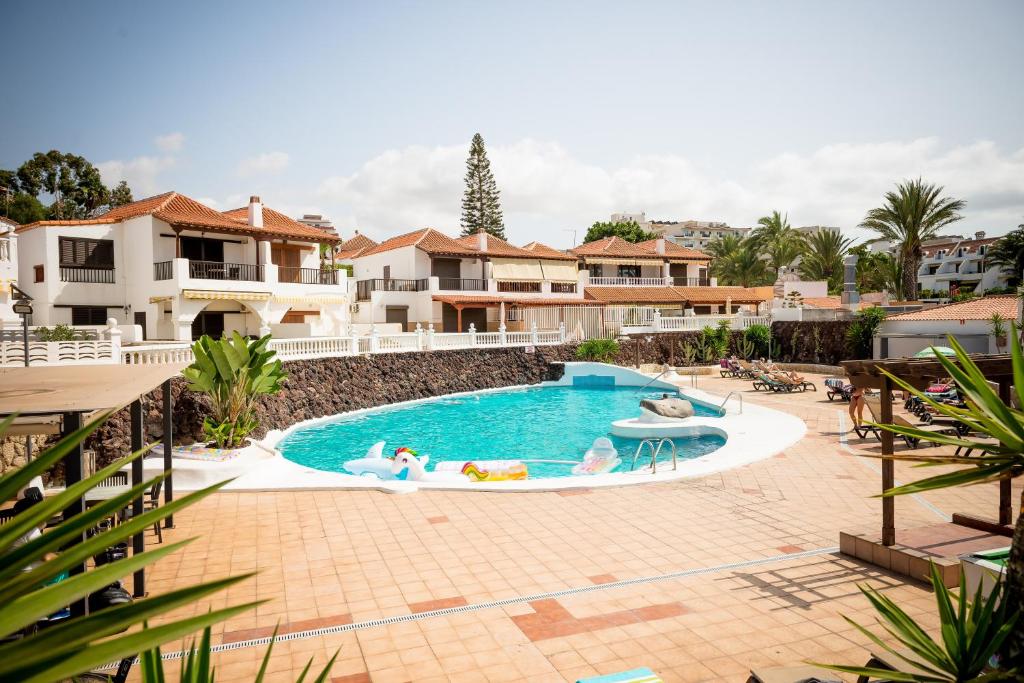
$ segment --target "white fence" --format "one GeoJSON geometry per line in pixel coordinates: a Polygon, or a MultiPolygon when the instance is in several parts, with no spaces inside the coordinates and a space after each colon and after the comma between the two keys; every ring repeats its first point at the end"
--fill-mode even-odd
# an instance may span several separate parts
{"type": "MultiPolygon", "coordinates": [[[[436,333],[431,325],[425,330],[418,326],[414,333],[380,334],[373,332],[367,336],[270,340],[269,348],[275,350],[280,360],[295,360],[356,355],[370,353],[391,353],[480,348],[542,346],[562,344],[567,340],[564,325],[553,331],[540,331],[534,328],[527,332],[508,332],[502,329],[497,332],[478,333],[471,324],[470,331],[462,333],[436,333]]],[[[170,343],[123,347],[121,353],[122,362],[127,364],[189,363],[193,358],[191,345],[183,343],[170,343]]]]}
{"type": "MultiPolygon", "coordinates": [[[[79,340],[50,342],[28,341],[28,357],[30,366],[59,364],[68,365],[101,364],[117,363],[120,355],[120,344],[112,340],[79,340]]],[[[24,342],[0,341],[0,366],[23,366],[25,362],[25,346],[24,342]]]]}
{"type": "Polygon", "coordinates": [[[771,326],[771,317],[767,315],[750,316],[740,315],[714,315],[671,317],[663,317],[656,313],[651,322],[651,331],[657,332],[666,331],[698,331],[707,326],[715,327],[722,321],[728,321],[731,329],[736,330],[743,330],[753,325],[760,325],[771,326]]]}

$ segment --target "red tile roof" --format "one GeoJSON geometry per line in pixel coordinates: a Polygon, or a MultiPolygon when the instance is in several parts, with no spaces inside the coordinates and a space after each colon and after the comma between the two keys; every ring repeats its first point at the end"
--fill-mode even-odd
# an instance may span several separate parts
{"type": "Polygon", "coordinates": [[[578,260],[575,255],[555,249],[542,243],[535,241],[523,246],[523,249],[530,252],[539,258],[555,260],[570,260],[574,261],[578,260]]]}
{"type": "Polygon", "coordinates": [[[351,259],[357,257],[370,248],[378,245],[378,243],[362,234],[357,233],[350,239],[343,242],[340,246],[340,250],[336,252],[336,256],[345,259],[351,259]]]}
{"type": "Polygon", "coordinates": [[[363,252],[360,256],[367,256],[385,252],[404,247],[414,246],[429,254],[476,257],[479,253],[469,249],[456,240],[432,228],[425,228],[416,231],[393,237],[363,252]]]}
{"type": "Polygon", "coordinates": [[[479,234],[474,234],[468,235],[458,238],[456,241],[467,248],[487,255],[488,256],[510,258],[536,258],[535,255],[521,248],[514,246],[506,241],[484,232],[486,247],[482,252],[479,249],[479,234]]]}
{"type": "MultiPolygon", "coordinates": [[[[681,246],[669,240],[664,240],[664,256],[671,259],[694,260],[710,260],[711,256],[697,250],[681,246]]],[[[658,238],[637,243],[636,246],[657,255],[657,246],[658,238]]]]}
{"type": "Polygon", "coordinates": [[[620,287],[589,286],[585,287],[585,298],[612,304],[674,303],[724,304],[729,300],[735,304],[749,304],[760,303],[766,300],[752,288],[726,286],[720,287],[620,287]]]}
{"type": "Polygon", "coordinates": [[[931,307],[887,317],[885,321],[942,321],[965,320],[988,320],[995,312],[1010,320],[1017,320],[1020,299],[1013,295],[993,295],[964,301],[931,307]]]}
{"type": "Polygon", "coordinates": [[[255,236],[264,236],[281,239],[334,243],[340,240],[319,230],[299,223],[280,213],[264,207],[264,225],[261,229],[250,226],[246,223],[248,206],[222,213],[184,195],[174,192],[168,192],[117,207],[93,219],[70,221],[42,221],[22,226],[21,231],[36,227],[111,224],[148,214],[177,227],[255,236]],[[240,218],[239,212],[244,212],[244,218],[240,218]]]}
{"type": "Polygon", "coordinates": [[[519,297],[503,297],[472,295],[433,295],[432,300],[452,304],[497,306],[501,303],[508,305],[528,306],[583,305],[599,305],[599,302],[585,300],[585,299],[565,297],[561,298],[553,297],[537,298],[519,297]]]}
{"type": "Polygon", "coordinates": [[[624,258],[659,259],[664,258],[653,252],[616,236],[613,236],[583,244],[569,251],[581,257],[601,257],[624,258]]]}

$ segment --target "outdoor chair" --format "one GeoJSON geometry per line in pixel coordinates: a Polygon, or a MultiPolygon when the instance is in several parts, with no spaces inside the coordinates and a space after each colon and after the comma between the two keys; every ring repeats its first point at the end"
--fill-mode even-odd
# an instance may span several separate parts
{"type": "Polygon", "coordinates": [[[751,669],[747,683],[808,683],[812,682],[827,683],[842,683],[842,679],[835,673],[825,669],[809,665],[796,665],[798,666],[780,667],[765,669],[751,669]]]}
{"type": "MultiPolygon", "coordinates": [[[[143,497],[143,513],[159,508],[161,487],[162,482],[158,480],[143,497]]],[[[162,543],[162,532],[159,520],[153,524],[153,530],[157,537],[159,543],[162,543]]],[[[123,519],[131,519],[133,512],[131,505],[123,512],[123,519]]]]}
{"type": "MultiPolygon", "coordinates": [[[[942,424],[927,424],[909,420],[917,416],[894,409],[892,413],[892,423],[899,426],[908,427],[931,433],[958,434],[956,425],[942,424]]],[[[881,396],[871,396],[865,395],[865,403],[872,416],[873,422],[881,423],[881,396]]],[[[917,437],[901,436],[909,448],[916,449],[919,445],[921,440],[917,437]]]]}
{"type": "MultiPolygon", "coordinates": [[[[990,438],[975,438],[974,440],[986,446],[997,447],[1001,445],[1001,443],[998,439],[990,438]]],[[[970,447],[962,446],[958,446],[955,451],[954,454],[958,456],[962,453],[963,457],[969,457],[975,449],[970,447]]],[[[988,449],[983,449],[982,453],[988,452],[988,449]]]]}
{"type": "Polygon", "coordinates": [[[736,377],[736,372],[729,360],[724,358],[720,360],[720,374],[722,378],[729,377],[736,377]]]}
{"type": "Polygon", "coordinates": [[[829,401],[834,400],[837,396],[842,398],[847,401],[851,399],[854,386],[848,383],[842,378],[826,378],[824,382],[826,389],[826,395],[829,401]]]}
{"type": "MultiPolygon", "coordinates": [[[[933,675],[930,671],[919,667],[917,657],[911,650],[903,648],[894,648],[895,655],[883,649],[871,651],[870,658],[864,667],[868,668],[885,669],[894,671],[898,669],[902,672],[928,677],[933,675]]],[[[868,683],[872,679],[863,675],[857,678],[857,683],[868,683]]]]}
{"type": "Polygon", "coordinates": [[[756,376],[756,371],[752,364],[748,361],[738,360],[737,363],[738,368],[736,372],[738,377],[752,379],[756,376]]]}
{"type": "Polygon", "coordinates": [[[783,372],[779,372],[774,376],[782,383],[791,385],[796,389],[800,391],[804,391],[808,388],[812,389],[816,392],[817,390],[816,385],[809,381],[804,380],[802,377],[794,378],[783,372]]]}

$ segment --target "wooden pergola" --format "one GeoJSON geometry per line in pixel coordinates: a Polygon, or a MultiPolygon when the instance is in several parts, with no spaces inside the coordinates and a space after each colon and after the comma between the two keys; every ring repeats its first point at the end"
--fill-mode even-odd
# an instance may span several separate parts
{"type": "MultiPolygon", "coordinates": [[[[170,379],[180,373],[184,364],[162,364],[158,365],[65,365],[0,368],[0,418],[18,415],[11,433],[28,434],[58,433],[63,437],[75,432],[87,422],[106,412],[112,412],[130,405],[130,445],[133,452],[143,449],[145,437],[142,397],[159,386],[163,388],[163,454],[165,477],[163,487],[165,503],[174,499],[171,472],[172,440],[172,403],[170,379]]],[[[84,479],[83,443],[79,444],[63,458],[66,487],[84,479]]],[[[136,486],[143,482],[143,464],[140,456],[131,462],[131,485],[136,486]]],[[[145,596],[145,571],[141,569],[134,573],[133,596],[145,596]]],[[[84,499],[79,498],[62,512],[66,519],[85,511],[84,499]]],[[[133,535],[132,551],[135,555],[144,551],[143,533],[133,535]]],[[[86,600],[78,600],[72,606],[72,616],[86,614],[86,600]]],[[[143,500],[141,496],[132,501],[133,516],[143,515],[143,500]]],[[[70,570],[74,575],[85,571],[84,563],[70,570]]],[[[167,517],[164,526],[172,527],[172,517],[167,517]]]]}
{"type": "MultiPolygon", "coordinates": [[[[878,389],[882,392],[881,414],[877,417],[882,424],[893,424],[892,400],[886,400],[893,388],[892,380],[882,373],[883,369],[914,387],[923,390],[949,374],[936,358],[898,358],[882,360],[858,360],[842,361],[841,364],[855,388],[878,389]]],[[[998,385],[1000,399],[1009,406],[1011,399],[1010,391],[1013,384],[1012,363],[1010,354],[971,354],[971,359],[988,380],[998,385]]],[[[894,433],[882,429],[881,434],[882,474],[882,491],[895,487],[894,470],[894,460],[890,456],[894,455],[894,433]]],[[[895,501],[893,497],[884,497],[883,502],[883,516],[882,545],[890,546],[895,544],[895,501]]],[[[1000,479],[999,525],[1012,525],[1011,482],[1008,477],[1000,479]]]]}

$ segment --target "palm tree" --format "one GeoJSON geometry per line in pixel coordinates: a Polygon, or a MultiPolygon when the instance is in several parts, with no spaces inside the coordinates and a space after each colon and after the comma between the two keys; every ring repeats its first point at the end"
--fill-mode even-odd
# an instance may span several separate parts
{"type": "Polygon", "coordinates": [[[922,242],[935,237],[942,228],[962,219],[960,212],[965,206],[965,201],[942,196],[943,187],[927,183],[920,178],[897,184],[897,189],[886,193],[884,206],[869,210],[859,227],[871,229],[897,246],[897,255],[903,270],[903,294],[908,297],[915,297],[917,292],[917,275],[922,255],[922,242]]]}
{"type": "Polygon", "coordinates": [[[788,267],[804,252],[804,240],[803,235],[791,227],[788,221],[788,215],[774,210],[770,216],[761,217],[758,221],[758,227],[754,229],[750,236],[755,250],[766,258],[769,267],[773,273],[777,273],[780,267],[788,267]]]}
{"type": "Polygon", "coordinates": [[[725,235],[717,238],[710,243],[706,250],[712,256],[711,271],[722,285],[739,285],[747,287],[766,283],[770,278],[764,261],[760,258],[751,238],[745,238],[735,235],[725,235]]]}
{"type": "Polygon", "coordinates": [[[881,288],[889,293],[892,300],[900,301],[915,298],[905,290],[905,271],[902,263],[898,258],[886,253],[878,255],[875,265],[878,279],[881,283],[881,288]]]}
{"type": "Polygon", "coordinates": [[[801,259],[799,267],[802,276],[810,280],[828,280],[830,291],[835,291],[841,288],[844,267],[843,260],[847,254],[852,243],[852,238],[843,237],[839,230],[831,229],[824,229],[813,233],[805,238],[806,250],[801,259]]]}
{"type": "Polygon", "coordinates": [[[1009,233],[993,244],[986,254],[986,260],[990,263],[1001,267],[1008,274],[1009,284],[1012,288],[1022,283],[1022,272],[1024,272],[1024,224],[1020,224],[1017,229],[1009,233]]]}

